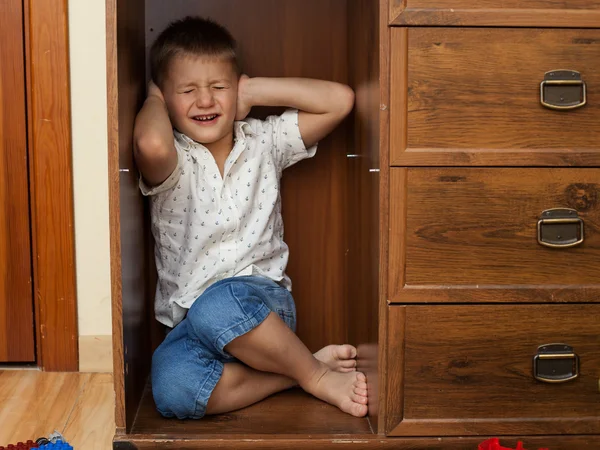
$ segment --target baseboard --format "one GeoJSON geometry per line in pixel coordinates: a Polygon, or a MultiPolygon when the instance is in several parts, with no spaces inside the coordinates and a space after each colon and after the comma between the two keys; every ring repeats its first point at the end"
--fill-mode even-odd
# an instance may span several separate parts
{"type": "Polygon", "coordinates": [[[79,372],[113,373],[112,344],[112,335],[91,335],[89,336],[79,336],[79,372]]]}

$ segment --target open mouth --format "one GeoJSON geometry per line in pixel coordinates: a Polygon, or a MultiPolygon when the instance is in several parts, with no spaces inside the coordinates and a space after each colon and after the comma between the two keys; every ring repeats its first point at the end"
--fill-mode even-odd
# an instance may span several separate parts
{"type": "Polygon", "coordinates": [[[209,124],[213,123],[218,119],[219,115],[217,114],[211,114],[209,115],[203,115],[193,116],[192,119],[196,122],[204,124],[209,124]]]}

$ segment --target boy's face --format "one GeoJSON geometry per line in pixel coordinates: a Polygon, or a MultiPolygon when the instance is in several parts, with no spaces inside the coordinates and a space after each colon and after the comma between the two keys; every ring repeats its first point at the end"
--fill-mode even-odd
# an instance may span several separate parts
{"type": "Polygon", "coordinates": [[[209,146],[224,139],[232,138],[233,128],[237,107],[238,78],[231,62],[224,59],[216,59],[204,57],[186,56],[174,58],[170,66],[168,75],[163,85],[162,90],[172,123],[175,128],[197,142],[209,146]]]}

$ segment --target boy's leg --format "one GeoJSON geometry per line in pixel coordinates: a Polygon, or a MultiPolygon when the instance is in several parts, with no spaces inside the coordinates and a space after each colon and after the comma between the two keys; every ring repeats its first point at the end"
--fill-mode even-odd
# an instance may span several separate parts
{"type": "Polygon", "coordinates": [[[258,371],[242,364],[234,362],[224,364],[223,372],[208,401],[206,410],[206,414],[218,414],[233,411],[248,406],[266,398],[271,395],[284,390],[288,389],[297,385],[296,381],[290,378],[278,374],[258,371]]]}
{"type": "MultiPolygon", "coordinates": [[[[191,340],[199,342],[225,363],[233,362],[232,356],[259,371],[276,373],[296,380],[303,389],[319,398],[337,406],[344,411],[356,416],[364,416],[367,411],[366,382],[363,373],[354,372],[344,373],[333,371],[324,363],[315,358],[294,333],[295,315],[293,300],[287,291],[272,281],[255,277],[241,277],[233,279],[226,279],[216,283],[197,299],[188,312],[189,334],[191,340]]],[[[352,346],[341,346],[351,353],[356,352],[352,346]]],[[[354,366],[356,362],[350,361],[349,365],[354,366]]]]}
{"type": "MultiPolygon", "coordinates": [[[[296,381],[286,376],[268,372],[259,371],[240,363],[233,362],[224,364],[223,372],[209,399],[206,410],[206,414],[218,414],[233,411],[253,404],[275,393],[288,389],[297,385],[296,381]]],[[[356,362],[356,349],[349,345],[328,345],[314,354],[315,358],[324,363],[332,370],[342,372],[354,371],[356,362]]]]}
{"type": "Polygon", "coordinates": [[[367,388],[365,375],[359,372],[342,373],[333,371],[325,364],[315,358],[300,340],[275,313],[270,313],[262,323],[247,333],[236,338],[226,345],[225,350],[246,364],[260,371],[277,373],[296,380],[304,390],[354,416],[361,417],[367,414],[367,388]]]}

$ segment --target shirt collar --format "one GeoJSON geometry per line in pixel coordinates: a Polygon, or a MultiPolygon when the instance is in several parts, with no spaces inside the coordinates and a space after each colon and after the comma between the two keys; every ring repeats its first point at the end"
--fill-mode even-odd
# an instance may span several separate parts
{"type": "MultiPolygon", "coordinates": [[[[252,137],[256,136],[256,134],[249,124],[245,121],[234,121],[234,139],[237,141],[243,140],[246,136],[252,137]]],[[[189,150],[196,146],[202,145],[192,139],[186,135],[174,129],[174,134],[175,138],[184,150],[189,150]]]]}

